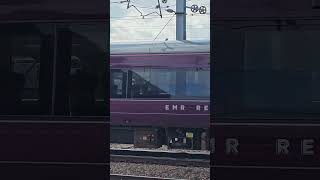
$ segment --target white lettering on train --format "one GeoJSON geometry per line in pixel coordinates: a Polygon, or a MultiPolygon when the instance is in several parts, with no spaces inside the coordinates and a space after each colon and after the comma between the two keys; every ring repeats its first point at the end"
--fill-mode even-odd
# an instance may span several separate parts
{"type": "MultiPolygon", "coordinates": [[[[228,155],[237,155],[240,153],[239,150],[239,146],[240,144],[238,139],[234,138],[226,138],[224,142],[225,142],[225,154],[228,155]]],[[[287,139],[276,139],[275,144],[275,153],[278,155],[289,155],[291,150],[290,147],[290,141],[287,139]]],[[[311,156],[315,154],[314,149],[315,145],[314,147],[315,140],[313,139],[302,139],[300,145],[301,143],[301,154],[302,156],[311,155],[311,156]]],[[[210,141],[211,152],[215,154],[216,148],[215,138],[211,138],[210,141]]]]}
{"type": "Polygon", "coordinates": [[[289,152],[288,147],[289,149],[290,143],[287,139],[277,139],[276,148],[276,153],[279,154],[288,154],[289,152]]]}
{"type": "Polygon", "coordinates": [[[233,138],[229,138],[227,139],[226,140],[226,153],[227,155],[232,154],[236,155],[240,152],[238,151],[239,141],[237,139],[233,138]]]}
{"type": "MultiPolygon", "coordinates": [[[[175,105],[165,105],[165,110],[168,111],[185,111],[187,108],[186,109],[187,105],[179,105],[173,104],[175,105]]],[[[209,111],[209,107],[208,105],[189,105],[189,107],[191,106],[192,108],[193,109],[197,111],[209,111]]]]}
{"type": "Polygon", "coordinates": [[[172,110],[178,110],[178,106],[177,105],[173,105],[172,108],[172,110]]]}
{"type": "Polygon", "coordinates": [[[307,140],[303,140],[302,143],[301,148],[302,146],[302,154],[305,155],[314,155],[314,151],[312,150],[314,146],[313,147],[314,140],[312,139],[305,139],[307,140]]]}

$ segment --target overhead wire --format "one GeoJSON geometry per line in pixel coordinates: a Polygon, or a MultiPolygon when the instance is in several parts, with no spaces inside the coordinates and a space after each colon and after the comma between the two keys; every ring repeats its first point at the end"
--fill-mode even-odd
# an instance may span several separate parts
{"type": "MultiPolygon", "coordinates": [[[[207,24],[198,24],[186,25],[188,27],[205,26],[211,27],[210,26],[209,21],[207,24]]],[[[136,26],[132,26],[126,25],[126,27],[135,28],[144,28],[146,27],[136,26]]],[[[164,27],[162,25],[154,26],[154,25],[151,27],[156,27],[160,28],[164,27]]],[[[168,27],[177,26],[174,24],[170,24],[168,25],[166,26],[168,27]]],[[[113,26],[113,28],[121,27],[123,26],[113,26]]]]}
{"type": "Polygon", "coordinates": [[[158,14],[162,19],[162,13],[160,3],[160,1],[158,0],[158,5],[155,7],[159,7],[155,9],[159,9],[159,13],[155,11],[154,11],[150,13],[144,14],[140,11],[141,10],[134,5],[135,4],[130,5],[131,0],[127,0],[127,9],[131,8],[132,7],[137,11],[139,12],[141,17],[144,19],[145,16],[148,16],[152,14],[158,14]]]}
{"type": "MultiPolygon", "coordinates": [[[[133,20],[131,19],[136,20],[136,19],[138,20],[152,19],[156,19],[160,18],[158,15],[149,15],[149,16],[144,18],[144,19],[141,18],[141,16],[131,16],[115,17],[110,17],[111,20],[133,20]]],[[[185,15],[190,17],[194,16],[200,16],[204,14],[187,14],[185,15]]],[[[172,17],[168,15],[164,15],[162,18],[170,18],[172,17]]]]}
{"type": "MultiPolygon", "coordinates": [[[[176,14],[171,15],[173,16],[166,15],[162,15],[161,10],[161,8],[166,9],[176,6],[176,4],[169,4],[161,5],[159,0],[158,1],[158,5],[156,6],[147,6],[144,4],[137,3],[136,1],[126,0],[122,0],[124,1],[110,2],[116,4],[120,4],[127,3],[127,9],[133,7],[136,11],[140,13],[140,15],[135,16],[115,17],[110,17],[111,22],[112,21],[118,21],[145,20],[159,19],[161,18],[165,19],[170,18],[165,25],[161,28],[161,26],[151,27],[132,26],[120,27],[112,27],[112,25],[111,24],[111,28],[116,29],[128,29],[132,28],[139,29],[143,29],[156,30],[162,28],[153,40],[155,41],[160,35],[166,27],[171,27],[176,25],[169,25],[173,18],[176,14]],[[140,9],[153,9],[151,10],[159,9],[160,13],[156,12],[155,11],[144,15],[140,9]],[[131,5],[129,4],[132,3],[131,5]]],[[[193,25],[186,25],[190,28],[187,29],[208,29],[211,27],[201,27],[193,25]]],[[[203,14],[198,14],[192,13],[190,14],[185,14],[188,16],[194,16],[205,15],[203,14]]],[[[207,37],[191,37],[191,36],[188,38],[209,38],[207,37]]],[[[188,3],[192,0],[187,0],[188,3]]],[[[148,40],[146,39],[140,39],[142,40],[148,40]]],[[[210,25],[208,24],[202,24],[205,25],[210,25]]],[[[210,15],[210,11],[208,14],[210,15]]]]}
{"type": "MultiPolygon", "coordinates": [[[[171,4],[165,3],[161,3],[167,6],[175,6],[177,4],[175,3],[171,4]]],[[[134,3],[137,5],[146,5],[143,3],[137,3],[136,0],[135,1],[134,3]]],[[[138,0],[138,2],[139,2],[139,1],[138,0]]]]}
{"type": "MultiPolygon", "coordinates": [[[[161,12],[161,8],[167,9],[168,8],[171,6],[176,6],[176,4],[172,4],[164,6],[162,6],[160,5],[160,1],[158,0],[158,5],[154,7],[155,6],[143,6],[144,5],[134,2],[135,3],[130,5],[130,3],[133,3],[133,1],[129,0],[124,0],[120,1],[114,1],[110,3],[115,3],[119,4],[128,3],[127,5],[127,9],[131,8],[132,6],[139,14],[140,12],[140,16],[136,16],[138,17],[142,17],[143,20],[146,16],[152,16],[154,14],[158,14],[155,16],[160,16],[162,18],[163,16],[161,12]],[[142,12],[139,8],[144,9],[150,9],[154,10],[155,9],[159,9],[159,13],[155,11],[150,13],[144,14],[142,12]],[[142,6],[137,6],[137,4],[140,5],[142,5],[142,6]]],[[[195,16],[199,14],[191,14],[191,16],[195,16]]],[[[187,2],[191,1],[192,0],[187,0],[187,2]]],[[[210,15],[210,12],[206,14],[210,15]]],[[[113,18],[115,17],[111,17],[111,19],[113,18]]]]}
{"type": "MultiPolygon", "coordinates": [[[[141,29],[140,30],[142,29],[143,30],[159,30],[163,28],[155,28],[151,27],[149,28],[135,28],[135,30],[141,29]]],[[[206,30],[211,28],[209,27],[204,27],[206,28],[202,27],[192,27],[187,29],[192,29],[190,30],[195,29],[201,29],[206,30]]],[[[114,29],[118,29],[122,30],[120,29],[126,30],[130,29],[130,27],[128,28],[124,27],[120,27],[116,28],[112,27],[114,29]]]]}
{"type": "MultiPolygon", "coordinates": [[[[116,41],[122,41],[126,42],[131,41],[150,41],[149,37],[144,37],[146,38],[136,38],[132,39],[131,37],[131,39],[115,40],[116,41]]],[[[210,38],[210,35],[206,36],[192,36],[188,35],[188,39],[204,39],[208,40],[206,39],[210,38]]],[[[167,36],[166,38],[170,39],[174,39],[175,41],[176,37],[177,36],[173,35],[171,36],[167,36]]],[[[162,40],[159,38],[158,38],[155,40],[153,41],[164,41],[162,40]]]]}
{"type": "MultiPolygon", "coordinates": [[[[157,19],[161,19],[160,17],[149,17],[144,19],[140,18],[124,18],[114,19],[110,18],[111,21],[124,21],[139,20],[145,20],[143,21],[148,20],[157,19]]],[[[169,17],[162,17],[163,20],[164,19],[171,18],[171,16],[169,17]]]]}
{"type": "MultiPolygon", "coordinates": [[[[161,5],[159,0],[158,1],[158,5],[156,6],[146,6],[143,4],[139,4],[135,2],[136,3],[132,4],[134,2],[130,0],[124,0],[122,1],[116,1],[110,2],[114,4],[119,4],[128,3],[127,5],[127,9],[131,8],[132,6],[139,14],[140,12],[140,17],[143,17],[148,16],[152,14],[156,14],[161,17],[162,17],[162,13],[161,9],[164,8],[169,8],[170,6],[171,5],[161,6],[161,5]],[[150,13],[144,14],[142,12],[139,8],[144,9],[150,9],[154,10],[155,9],[159,9],[159,13],[155,11],[150,13]],[[130,4],[131,2],[131,6],[130,4]],[[142,6],[139,6],[140,5],[142,6]]],[[[172,6],[176,6],[174,5],[176,4],[172,5],[172,6]]]]}
{"type": "Polygon", "coordinates": [[[172,16],[169,20],[160,31],[154,39],[155,41],[157,38],[165,28],[171,21],[173,18],[173,16],[174,18],[176,14],[172,15],[172,16]]]}

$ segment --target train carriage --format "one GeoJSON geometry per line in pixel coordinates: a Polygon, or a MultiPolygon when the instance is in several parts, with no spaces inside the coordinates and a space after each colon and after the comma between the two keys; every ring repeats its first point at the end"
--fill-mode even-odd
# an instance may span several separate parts
{"type": "Polygon", "coordinates": [[[46,0],[36,1],[13,1],[0,1],[0,119],[0,179],[61,179],[105,179],[109,174],[108,155],[108,121],[109,117],[108,100],[108,76],[107,71],[109,63],[106,63],[107,55],[109,30],[108,26],[108,2],[99,0],[89,1],[85,0],[75,1],[71,0],[67,1],[46,0]],[[78,59],[80,69],[74,73],[72,66],[73,59],[78,59]]]}
{"type": "MultiPolygon", "coordinates": [[[[171,41],[167,42],[148,42],[120,44],[111,44],[111,83],[110,87],[111,97],[111,124],[113,128],[130,127],[134,133],[133,140],[136,146],[147,146],[151,144],[158,146],[162,144],[167,144],[170,146],[178,145],[187,147],[189,142],[193,142],[193,148],[200,148],[201,133],[204,137],[209,127],[209,99],[210,95],[209,42],[201,41],[171,41]]],[[[204,143],[201,148],[206,148],[204,143]]]]}
{"type": "Polygon", "coordinates": [[[212,5],[215,10],[212,14],[214,17],[211,23],[214,42],[213,45],[215,62],[211,72],[212,78],[212,91],[214,95],[211,99],[215,104],[211,108],[211,133],[212,140],[211,167],[212,177],[216,179],[231,179],[235,177],[243,179],[261,179],[265,180],[274,179],[319,179],[319,151],[319,94],[319,74],[320,70],[319,55],[319,42],[320,38],[319,27],[319,0],[310,1],[290,0],[246,0],[242,1],[232,0],[216,0],[212,5]]]}

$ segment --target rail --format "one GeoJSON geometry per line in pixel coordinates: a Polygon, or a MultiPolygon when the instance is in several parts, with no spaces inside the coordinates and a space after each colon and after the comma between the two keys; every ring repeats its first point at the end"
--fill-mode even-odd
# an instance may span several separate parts
{"type": "MultiPolygon", "coordinates": [[[[177,180],[177,179],[169,178],[153,177],[143,176],[139,176],[125,175],[111,174],[110,176],[110,180],[177,180]]],[[[185,180],[183,179],[178,179],[180,180],[185,180]]]]}
{"type": "Polygon", "coordinates": [[[110,158],[111,162],[123,162],[142,163],[170,165],[181,166],[204,167],[209,167],[210,165],[210,155],[209,153],[187,152],[179,152],[152,150],[142,150],[114,149],[110,149],[110,158]]]}

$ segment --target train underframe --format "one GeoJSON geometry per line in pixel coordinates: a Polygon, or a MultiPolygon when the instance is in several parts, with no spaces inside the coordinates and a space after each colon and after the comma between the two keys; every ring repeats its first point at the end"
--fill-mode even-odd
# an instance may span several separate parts
{"type": "Polygon", "coordinates": [[[140,148],[158,148],[166,144],[169,148],[176,149],[174,148],[181,149],[206,150],[209,150],[209,129],[197,128],[188,128],[166,127],[167,128],[159,127],[131,127],[115,126],[111,126],[111,143],[115,143],[134,144],[135,147],[140,148]]]}

